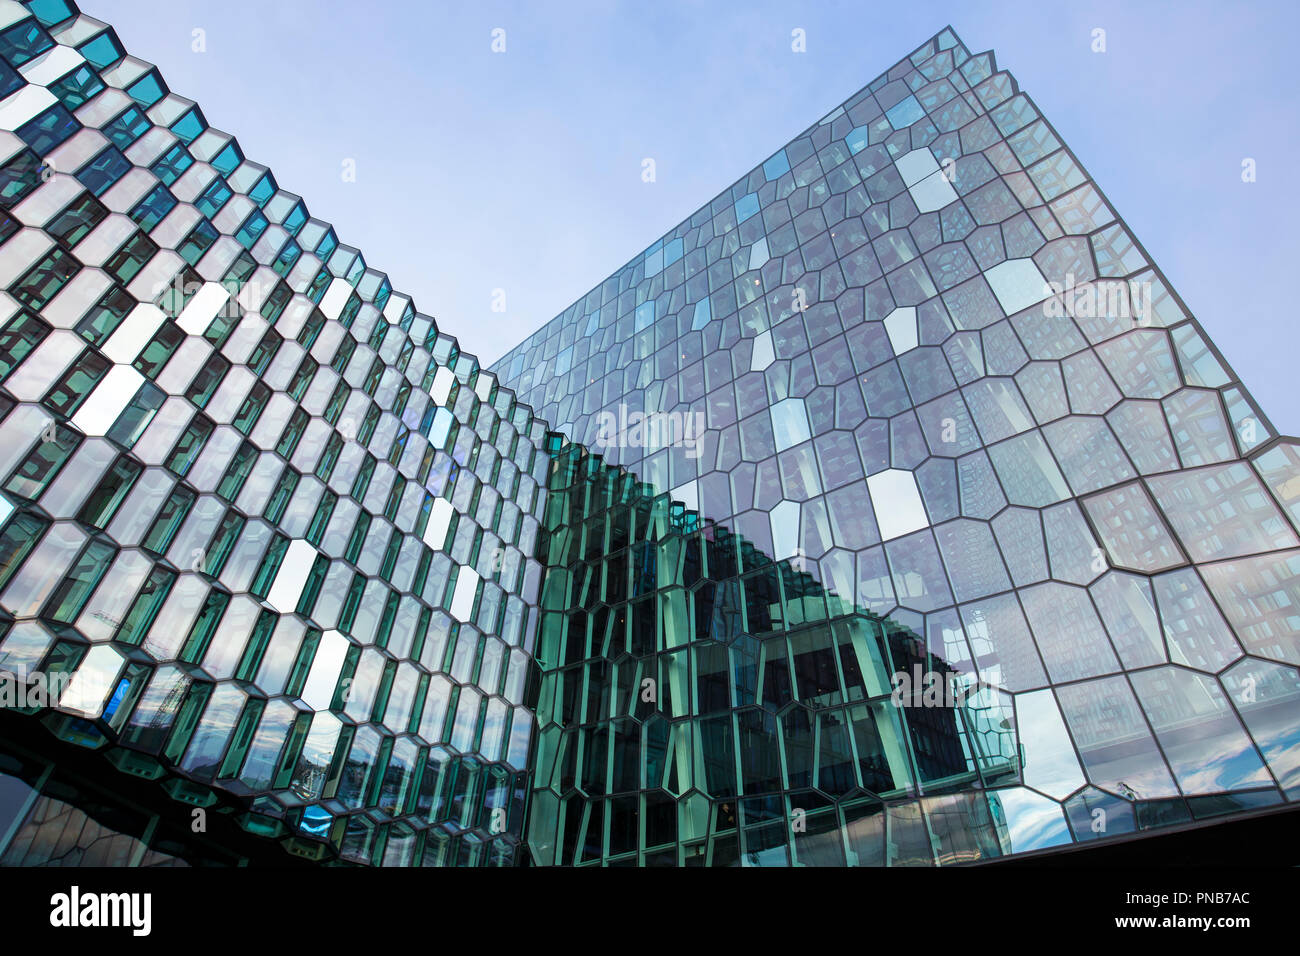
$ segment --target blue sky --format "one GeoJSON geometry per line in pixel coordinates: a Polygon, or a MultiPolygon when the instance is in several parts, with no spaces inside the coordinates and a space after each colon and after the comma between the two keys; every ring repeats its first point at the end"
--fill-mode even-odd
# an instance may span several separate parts
{"type": "Polygon", "coordinates": [[[1293,165],[1300,150],[1295,104],[1300,100],[1293,50],[1299,15],[1295,3],[1035,2],[834,2],[474,3],[306,0],[84,0],[83,11],[112,23],[130,52],[159,66],[173,91],[199,101],[210,124],[236,134],[247,156],[272,168],[281,187],[303,195],[313,215],[328,222],[467,350],[488,364],[947,23],[974,52],[992,48],[1077,154],[1280,430],[1300,435],[1300,404],[1293,395],[1300,335],[1288,283],[1300,258],[1293,165]],[[1106,53],[1091,52],[1092,29],[1106,29],[1106,53]],[[1257,161],[1257,182],[1240,180],[1245,156],[1257,161]],[[790,51],[795,27],[806,31],[807,53],[790,51]],[[493,54],[491,31],[505,29],[506,53],[493,54]],[[642,182],[642,159],[656,160],[656,182],[642,182]],[[505,290],[505,313],[491,310],[496,289],[505,290]],[[356,181],[343,181],[344,160],[355,161],[356,181]]]}

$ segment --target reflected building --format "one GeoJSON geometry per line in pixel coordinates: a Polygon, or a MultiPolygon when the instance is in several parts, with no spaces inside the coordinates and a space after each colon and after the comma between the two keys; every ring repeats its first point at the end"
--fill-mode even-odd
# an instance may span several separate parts
{"type": "Polygon", "coordinates": [[[1086,172],[1010,76],[946,29],[778,151],[486,370],[187,100],[70,0],[0,1],[0,863],[11,865],[944,865],[980,862],[1283,809],[1300,794],[1300,447],[1277,434],[1086,172]]]}
{"type": "MultiPolygon", "coordinates": [[[[541,595],[541,628],[534,657],[542,674],[527,842],[540,864],[732,865],[890,861],[883,829],[861,822],[890,806],[915,805],[920,794],[960,793],[1018,780],[1019,760],[1009,706],[928,650],[924,638],[841,599],[789,561],[776,561],[749,542],[557,434],[547,438],[554,460],[540,553],[547,568],[541,595]]],[[[982,797],[945,806],[968,816],[959,828],[975,842],[958,855],[971,860],[1006,852],[982,797]]]]}

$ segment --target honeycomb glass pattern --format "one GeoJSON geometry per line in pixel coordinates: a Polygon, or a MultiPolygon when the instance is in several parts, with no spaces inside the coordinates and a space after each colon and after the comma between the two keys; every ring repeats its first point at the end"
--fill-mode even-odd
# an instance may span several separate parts
{"type": "MultiPolygon", "coordinates": [[[[540,665],[543,676],[529,846],[546,863],[940,865],[1080,844],[1294,801],[1300,748],[1300,553],[1296,441],[1277,434],[1062,139],[990,53],[973,55],[946,29],[751,171],[502,358],[493,369],[554,428],[698,517],[658,530],[611,516],[603,546],[594,498],[547,522],[540,665]],[[959,706],[894,708],[867,660],[904,674],[918,661],[967,690],[959,706]],[[802,575],[819,583],[818,618],[808,618],[802,575]],[[634,696],[645,679],[658,691],[654,707],[634,696]]],[[[555,497],[598,479],[589,465],[567,461],[555,497]]]]}
{"type": "Polygon", "coordinates": [[[1278,435],[1056,132],[989,53],[972,56],[949,29],[938,34],[486,370],[205,115],[70,0],[0,1],[0,865],[37,865],[953,865],[1064,847],[1283,805],[1300,796],[1300,446],[1278,435]],[[192,812],[206,812],[210,833],[190,832],[192,812]]]}
{"type": "Polygon", "coordinates": [[[924,636],[843,601],[794,563],[776,560],[744,539],[556,434],[549,439],[554,462],[541,548],[547,564],[536,658],[542,674],[528,841],[535,860],[541,864],[738,865],[867,865],[972,862],[1013,852],[1003,800],[1020,799],[1023,789],[984,791],[1021,782],[1010,696],[976,684],[973,675],[932,652],[924,636]],[[918,675],[912,694],[897,694],[894,674],[918,675]],[[946,831],[942,845],[926,836],[926,821],[946,831]],[[899,856],[901,838],[911,846],[899,856]]]}
{"type": "MultiPolygon", "coordinates": [[[[99,753],[102,773],[143,779],[182,816],[192,807],[236,817],[243,831],[278,841],[291,859],[396,865],[511,865],[519,862],[533,713],[525,704],[541,568],[534,555],[549,461],[541,443],[546,428],[324,223],[225,133],[209,127],[198,105],[173,93],[153,66],[126,54],[112,29],[61,0],[0,3],[0,475],[0,664],[12,692],[57,687],[57,694],[6,701],[7,741],[60,741],[99,753]]],[[[43,795],[5,851],[4,862],[138,861],[144,849],[130,830],[102,817],[103,839],[70,808],[43,795]]],[[[0,770],[38,790],[47,771],[11,753],[0,770]]]]}

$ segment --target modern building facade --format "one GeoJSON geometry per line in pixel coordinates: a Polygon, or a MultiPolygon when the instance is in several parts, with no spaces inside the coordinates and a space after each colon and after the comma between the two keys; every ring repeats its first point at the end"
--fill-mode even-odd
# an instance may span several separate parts
{"type": "Polygon", "coordinates": [[[945,30],[766,160],[487,370],[202,114],[69,0],[0,0],[0,702],[0,864],[731,865],[928,865],[981,862],[1285,809],[1300,792],[1300,448],[1274,430],[1100,191],[1008,73],[945,30]]]}
{"type": "MultiPolygon", "coordinates": [[[[641,761],[645,815],[664,791],[678,799],[677,842],[720,862],[942,863],[1059,847],[1283,805],[1297,796],[1300,554],[1296,443],[1279,437],[1061,138],[989,53],[972,56],[947,29],[772,155],[495,364],[502,381],[554,427],[749,542],[754,551],[805,570],[830,594],[911,637],[967,691],[955,714],[965,766],[928,762],[915,709],[874,710],[908,660],[891,649],[874,680],[857,636],[847,657],[833,623],[793,629],[798,613],[774,620],[752,603],[776,606],[773,568],[741,567],[736,620],[728,653],[693,642],[696,696],[646,718],[642,742],[614,740],[610,761],[641,761]],[[715,755],[728,771],[674,791],[650,742],[656,720],[670,720],[672,745],[715,755]],[[705,675],[730,674],[730,693],[704,694],[705,675]],[[906,759],[891,757],[891,735],[908,742],[906,759]]],[[[541,697],[530,834],[552,835],[551,806],[593,805],[582,776],[552,770],[604,746],[590,720],[541,697]]],[[[637,657],[642,673],[674,668],[671,618],[662,608],[658,661],[637,657]]],[[[565,864],[596,858],[584,843],[557,841],[565,864]]],[[[699,595],[693,596],[694,642],[706,636],[699,595]]],[[[631,787],[625,782],[600,811],[613,815],[631,787]]],[[[537,659],[554,667],[545,635],[537,659]]],[[[629,845],[605,843],[605,861],[629,845]]]]}

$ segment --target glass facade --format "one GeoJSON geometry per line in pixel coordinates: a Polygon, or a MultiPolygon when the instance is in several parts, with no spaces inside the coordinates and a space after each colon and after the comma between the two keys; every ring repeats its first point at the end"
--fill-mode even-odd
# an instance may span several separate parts
{"type": "Polygon", "coordinates": [[[504,865],[519,862],[533,713],[525,704],[542,567],[534,555],[549,463],[542,424],[325,224],[225,133],[209,127],[198,105],[171,92],[154,67],[125,53],[111,28],[59,0],[0,4],[0,350],[0,665],[9,689],[0,769],[21,793],[0,823],[3,862],[61,861],[60,838],[28,839],[38,820],[64,820],[49,804],[79,787],[59,780],[57,741],[99,753],[97,776],[110,790],[144,778],[163,803],[120,825],[124,848],[179,819],[189,835],[182,859],[228,861],[232,854],[191,830],[194,809],[210,833],[228,816],[290,858],[382,864],[504,865]]]}
{"type": "Polygon", "coordinates": [[[1300,797],[1300,538],[1300,447],[1278,435],[1062,139],[990,53],[973,55],[946,29],[771,156],[502,358],[493,370],[556,429],[728,533],[673,530],[646,556],[637,523],[603,546],[633,568],[631,585],[658,574],[657,601],[610,595],[607,557],[604,604],[583,585],[563,599],[549,589],[559,563],[587,575],[601,551],[586,523],[566,554],[551,545],[537,658],[544,674],[529,830],[531,850],[547,862],[940,864],[1071,845],[1286,803],[1300,797]],[[891,706],[891,688],[920,661],[925,682],[960,691],[941,707],[891,706]],[[603,616],[609,611],[657,633],[610,651],[603,616]],[[658,676],[656,705],[627,699],[627,689],[658,676]],[[811,613],[804,577],[822,589],[811,613]]]}
{"type": "Polygon", "coordinates": [[[534,656],[542,672],[528,833],[533,860],[542,865],[599,863],[637,865],[910,865],[980,860],[1012,850],[1001,802],[1026,790],[980,792],[998,785],[1017,786],[1020,763],[1011,707],[997,692],[971,687],[960,671],[930,650],[923,636],[844,601],[795,563],[775,560],[752,543],[556,434],[549,441],[557,465],[550,481],[541,554],[548,568],[541,596],[542,626],[534,656]],[[926,819],[944,832],[942,844],[926,834],[926,819]],[[916,680],[901,694],[894,674],[916,680]]]}
{"type": "Polygon", "coordinates": [[[393,865],[938,865],[974,862],[1283,806],[1300,794],[1300,447],[1277,434],[1061,139],[989,53],[973,55],[946,29],[771,157],[486,370],[200,111],[68,0],[0,0],[0,863],[154,865],[252,862],[393,865]]]}

